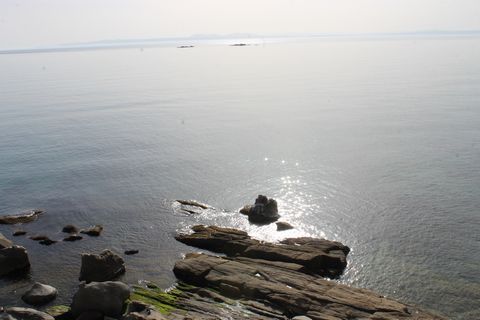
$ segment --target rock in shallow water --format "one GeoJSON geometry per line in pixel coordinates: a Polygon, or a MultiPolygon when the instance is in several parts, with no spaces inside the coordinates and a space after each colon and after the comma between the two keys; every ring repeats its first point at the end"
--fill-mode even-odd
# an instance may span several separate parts
{"type": "Polygon", "coordinates": [[[109,250],[105,250],[98,255],[94,254],[82,254],[81,264],[81,268],[79,280],[88,282],[97,281],[106,281],[111,280],[124,273],[125,269],[124,260],[118,255],[109,250]]]}
{"type": "Polygon", "coordinates": [[[286,222],[276,222],[277,230],[278,231],[283,231],[293,229],[294,227],[290,224],[286,222]]]}
{"type": "Polygon", "coordinates": [[[259,195],[255,201],[255,205],[247,205],[243,207],[240,211],[240,213],[247,215],[250,222],[255,223],[262,224],[266,224],[274,222],[279,219],[280,215],[278,213],[278,206],[276,200],[265,197],[267,196],[259,195]]]}
{"type": "MultiPolygon", "coordinates": [[[[20,320],[55,320],[54,317],[50,316],[49,314],[32,309],[28,308],[14,307],[10,307],[12,308],[6,308],[4,314],[10,315],[13,319],[20,320]]],[[[0,315],[0,319],[2,319],[0,315]]],[[[8,319],[10,318],[5,318],[8,319]]]]}
{"type": "Polygon", "coordinates": [[[74,296],[71,307],[71,312],[74,317],[78,317],[83,313],[89,311],[95,311],[100,312],[107,316],[115,317],[119,317],[122,313],[124,303],[130,295],[130,290],[129,286],[121,282],[108,281],[106,282],[93,282],[89,284],[81,283],[77,292],[74,296]]]}
{"type": "Polygon", "coordinates": [[[86,234],[90,236],[100,236],[100,235],[103,230],[103,226],[97,225],[96,225],[92,227],[87,229],[81,230],[80,233],[86,234]]]}
{"type": "Polygon", "coordinates": [[[13,246],[1,249],[0,250],[0,277],[11,273],[18,272],[25,272],[29,270],[30,264],[27,252],[24,247],[18,246],[13,245],[13,246]]]}
{"type": "Polygon", "coordinates": [[[37,282],[33,285],[31,289],[26,292],[22,297],[22,300],[28,304],[33,305],[40,305],[45,304],[51,301],[56,297],[57,293],[57,289],[51,286],[43,284],[37,282]]]}
{"type": "Polygon", "coordinates": [[[38,216],[44,212],[45,211],[34,209],[36,210],[32,210],[16,215],[12,215],[0,216],[0,224],[12,224],[27,223],[33,221],[38,218],[38,216]]]}
{"type": "Polygon", "coordinates": [[[78,233],[78,228],[76,226],[69,224],[71,225],[67,225],[63,227],[62,232],[67,233],[78,233]]]}
{"type": "Polygon", "coordinates": [[[84,237],[77,235],[74,234],[64,238],[63,241],[71,242],[80,240],[84,239],[82,238],[84,237]]]}

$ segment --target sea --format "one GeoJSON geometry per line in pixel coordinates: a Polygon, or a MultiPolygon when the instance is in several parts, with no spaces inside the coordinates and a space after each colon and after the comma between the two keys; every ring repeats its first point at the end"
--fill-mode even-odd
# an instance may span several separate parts
{"type": "Polygon", "coordinates": [[[218,225],[246,230],[255,238],[271,241],[297,236],[319,237],[340,241],[351,248],[346,272],[336,281],[373,290],[388,297],[437,311],[453,319],[480,320],[480,37],[412,37],[369,39],[305,39],[294,41],[257,41],[245,46],[207,43],[181,49],[173,45],[0,54],[0,214],[13,214],[32,209],[46,210],[39,220],[19,226],[0,225],[0,232],[28,250],[32,266],[28,276],[0,278],[0,306],[24,305],[19,297],[36,281],[53,285],[60,291],[54,304],[68,304],[78,285],[81,253],[110,249],[122,255],[124,250],[138,249],[138,255],[124,256],[127,271],[121,280],[133,285],[149,280],[166,289],[174,285],[173,264],[189,252],[199,251],[175,241],[174,236],[197,224],[218,225]],[[295,229],[278,233],[275,225],[253,226],[238,211],[244,204],[253,203],[259,193],[277,199],[281,220],[291,223],[295,229]],[[63,239],[62,227],[70,223],[82,228],[98,224],[105,228],[100,237],[43,246],[27,237],[44,233],[54,240],[63,239]],[[175,209],[176,199],[194,199],[217,208],[201,215],[187,215],[175,209]],[[11,233],[20,228],[28,232],[27,236],[13,238],[11,233]]]}

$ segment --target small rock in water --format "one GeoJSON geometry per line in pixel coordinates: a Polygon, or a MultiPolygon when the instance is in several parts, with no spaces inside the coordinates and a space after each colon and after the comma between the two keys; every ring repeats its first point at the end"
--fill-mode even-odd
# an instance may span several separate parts
{"type": "Polygon", "coordinates": [[[22,236],[26,234],[27,234],[27,232],[23,230],[16,230],[13,234],[13,236],[22,236]]]}
{"type": "Polygon", "coordinates": [[[41,210],[31,210],[17,215],[12,215],[0,216],[0,224],[12,224],[25,223],[33,221],[41,214],[44,212],[41,210]]]}
{"type": "Polygon", "coordinates": [[[78,228],[73,225],[67,225],[63,227],[62,232],[67,233],[78,233],[78,228]]]}
{"type": "Polygon", "coordinates": [[[57,293],[57,289],[51,286],[43,284],[37,282],[33,285],[31,289],[26,292],[22,297],[22,300],[28,304],[33,305],[40,305],[45,304],[51,301],[56,297],[57,293]]]}
{"type": "Polygon", "coordinates": [[[71,235],[63,239],[63,241],[71,242],[76,241],[83,239],[83,237],[75,234],[73,235],[71,235]]]}
{"type": "Polygon", "coordinates": [[[97,281],[106,281],[111,280],[124,273],[125,271],[125,266],[124,261],[121,257],[109,250],[105,250],[98,255],[94,254],[82,254],[81,264],[81,268],[79,280],[88,282],[97,281]]]}
{"type": "Polygon", "coordinates": [[[49,246],[56,243],[58,242],[56,240],[52,240],[48,238],[45,239],[40,241],[39,240],[39,244],[49,246]]]}
{"type": "Polygon", "coordinates": [[[139,252],[139,250],[127,250],[123,253],[126,255],[131,255],[138,254],[139,252]]]}
{"type": "Polygon", "coordinates": [[[243,207],[240,211],[240,213],[247,215],[250,222],[260,224],[267,224],[275,221],[279,219],[278,208],[276,200],[270,198],[270,199],[263,195],[259,195],[255,201],[255,205],[247,205],[243,207]]]}
{"type": "Polygon", "coordinates": [[[100,225],[95,225],[95,226],[88,229],[81,230],[80,233],[86,234],[90,236],[99,236],[103,230],[103,227],[100,225]]]}
{"type": "Polygon", "coordinates": [[[286,222],[276,222],[277,227],[277,231],[283,231],[293,229],[294,227],[290,224],[286,222]]]}

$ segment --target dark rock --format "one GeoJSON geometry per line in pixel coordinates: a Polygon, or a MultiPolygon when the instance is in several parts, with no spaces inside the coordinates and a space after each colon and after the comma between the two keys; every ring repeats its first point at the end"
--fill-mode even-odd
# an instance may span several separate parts
{"type": "Polygon", "coordinates": [[[72,225],[67,225],[63,227],[62,232],[67,233],[78,233],[78,228],[76,226],[72,225]]]}
{"type": "Polygon", "coordinates": [[[52,316],[57,320],[71,320],[70,309],[70,307],[65,305],[57,305],[55,306],[51,306],[46,309],[46,313],[47,313],[52,316]]]}
{"type": "Polygon", "coordinates": [[[253,239],[245,232],[235,229],[212,226],[200,226],[192,227],[193,234],[177,234],[176,239],[182,243],[215,252],[227,254],[229,256],[244,257],[248,258],[289,263],[294,263],[303,267],[306,271],[320,275],[334,278],[340,275],[347,265],[346,258],[349,248],[339,243],[322,239],[304,238],[299,238],[296,244],[295,238],[287,239],[282,245],[264,242],[253,239]]]}
{"type": "Polygon", "coordinates": [[[83,239],[83,237],[75,234],[68,236],[67,237],[62,240],[64,241],[71,242],[81,240],[83,239]]]}
{"type": "Polygon", "coordinates": [[[13,234],[13,236],[22,236],[27,234],[27,232],[23,230],[16,230],[13,234]]]}
{"type": "Polygon", "coordinates": [[[58,242],[56,240],[52,240],[48,238],[45,239],[40,241],[39,240],[39,244],[47,246],[49,246],[56,243],[58,242]]]}
{"type": "Polygon", "coordinates": [[[11,307],[5,309],[5,314],[7,314],[17,320],[55,320],[53,317],[46,313],[35,310],[34,309],[17,307],[11,307]]]}
{"type": "Polygon", "coordinates": [[[214,208],[206,204],[193,200],[175,200],[175,201],[172,205],[173,209],[181,213],[194,214],[201,214],[205,213],[206,210],[213,210],[214,208]]]}
{"type": "Polygon", "coordinates": [[[293,229],[294,227],[290,224],[286,222],[276,222],[277,227],[277,231],[283,231],[293,229]]]}
{"type": "Polygon", "coordinates": [[[276,200],[272,199],[269,199],[265,196],[259,195],[255,201],[255,205],[246,205],[239,211],[243,214],[248,215],[249,221],[253,223],[266,224],[277,221],[280,216],[278,213],[278,208],[276,200]]]}
{"type": "Polygon", "coordinates": [[[124,251],[124,254],[127,255],[131,255],[138,254],[139,252],[139,250],[128,250],[124,251]]]}
{"type": "Polygon", "coordinates": [[[102,312],[96,311],[86,311],[76,318],[76,320],[104,320],[104,316],[102,312]]]}
{"type": "Polygon", "coordinates": [[[18,246],[13,245],[13,246],[1,249],[0,250],[0,276],[1,276],[16,272],[25,272],[30,268],[30,264],[27,252],[24,247],[18,246]]]}
{"type": "Polygon", "coordinates": [[[105,250],[98,255],[94,254],[82,254],[81,267],[80,275],[79,280],[88,282],[97,281],[97,282],[106,281],[114,279],[125,272],[125,268],[124,261],[121,257],[109,250],[105,250]]]}
{"type": "Polygon", "coordinates": [[[90,236],[100,236],[101,232],[103,231],[103,227],[99,225],[96,225],[88,229],[81,230],[80,233],[86,234],[90,236]]]}
{"type": "Polygon", "coordinates": [[[29,290],[22,296],[22,300],[28,304],[33,305],[42,305],[47,303],[55,299],[57,294],[57,289],[51,286],[43,284],[37,282],[33,285],[31,289],[29,290]]]}
{"type": "Polygon", "coordinates": [[[12,241],[11,241],[5,237],[1,232],[0,234],[0,249],[11,247],[13,245],[12,241]]]}
{"type": "Polygon", "coordinates": [[[207,209],[212,208],[206,204],[193,200],[174,200],[176,201],[183,205],[193,206],[198,207],[202,209],[207,209]]]}
{"type": "Polygon", "coordinates": [[[130,290],[129,286],[121,282],[106,281],[108,282],[93,282],[89,284],[81,283],[77,292],[74,296],[71,308],[71,312],[74,317],[78,317],[83,313],[89,311],[95,311],[100,312],[106,316],[119,317],[122,313],[124,304],[130,295],[130,290]]]}
{"type": "Polygon", "coordinates": [[[38,216],[44,212],[45,211],[39,210],[32,210],[16,215],[10,215],[0,216],[0,224],[12,224],[27,223],[36,220],[38,216]]]}

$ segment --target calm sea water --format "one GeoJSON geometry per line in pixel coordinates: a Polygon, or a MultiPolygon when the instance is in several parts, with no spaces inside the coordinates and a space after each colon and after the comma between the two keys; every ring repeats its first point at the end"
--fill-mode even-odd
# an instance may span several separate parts
{"type": "MultiPolygon", "coordinates": [[[[245,229],[260,239],[277,240],[287,236],[308,235],[342,241],[352,248],[348,269],[340,281],[356,286],[370,288],[388,296],[441,311],[455,319],[480,319],[480,39],[407,39],[395,41],[327,41],[271,44],[245,47],[202,46],[191,49],[157,48],[12,55],[0,55],[0,214],[11,214],[35,207],[48,210],[39,220],[23,227],[31,234],[42,233],[61,239],[61,227],[69,222],[81,227],[100,223],[106,228],[102,237],[44,247],[26,237],[13,239],[28,249],[33,266],[28,279],[0,279],[0,305],[18,305],[21,294],[34,281],[46,282],[59,288],[57,303],[68,303],[77,285],[81,252],[98,252],[106,247],[118,252],[128,249],[140,249],[139,255],[125,257],[128,270],[123,280],[132,284],[147,278],[166,288],[175,281],[171,267],[184,253],[195,250],[173,240],[175,232],[199,223],[231,226],[245,229]],[[251,227],[243,216],[230,212],[253,200],[259,192],[278,199],[283,220],[297,226],[295,230],[277,233],[274,226],[251,227]],[[227,212],[191,217],[172,212],[172,199],[199,199],[227,212]]],[[[8,236],[16,227],[0,226],[0,231],[8,236]]]]}

